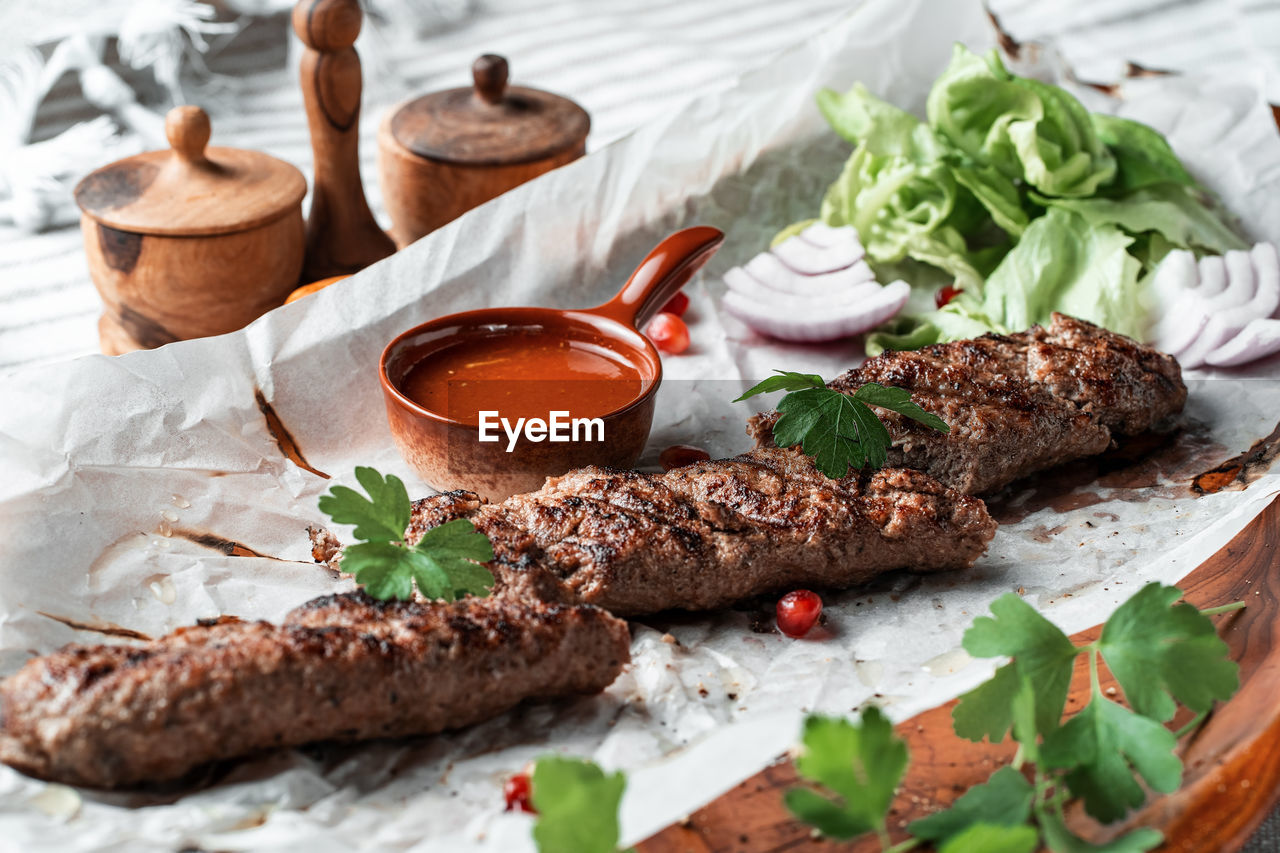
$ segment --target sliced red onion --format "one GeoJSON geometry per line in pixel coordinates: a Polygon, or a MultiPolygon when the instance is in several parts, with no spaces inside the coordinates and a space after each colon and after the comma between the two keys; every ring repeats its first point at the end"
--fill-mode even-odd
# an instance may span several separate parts
{"type": "MultiPolygon", "coordinates": [[[[767,304],[779,303],[804,305],[812,309],[830,305],[854,302],[872,295],[882,287],[873,279],[854,282],[844,281],[837,287],[830,287],[804,292],[789,292],[778,290],[739,266],[726,272],[724,279],[730,290],[751,301],[767,304]]],[[[822,276],[815,276],[814,279],[827,279],[834,273],[822,276]]]]}
{"type": "Polygon", "coordinates": [[[826,248],[842,244],[860,244],[860,236],[854,226],[832,226],[820,221],[815,221],[805,228],[800,235],[805,241],[815,246],[826,248]]]}
{"type": "Polygon", "coordinates": [[[759,332],[781,340],[793,342],[817,342],[841,339],[867,331],[881,324],[896,314],[905,306],[910,295],[910,286],[903,281],[898,280],[878,289],[874,295],[855,304],[833,306],[819,315],[813,314],[811,310],[788,306],[784,303],[764,304],[748,300],[738,293],[731,291],[724,296],[723,305],[728,312],[759,332]]]}
{"type": "Polygon", "coordinates": [[[815,223],[772,249],[725,273],[724,279],[729,289],[723,300],[724,309],[760,333],[786,341],[815,342],[846,338],[878,326],[902,309],[910,294],[910,287],[900,280],[883,287],[875,279],[855,229],[815,223]]]}
{"type": "Polygon", "coordinates": [[[1217,366],[1235,366],[1280,352],[1280,303],[1280,254],[1272,243],[1259,243],[1249,254],[1256,277],[1256,291],[1251,301],[1246,305],[1224,312],[1224,322],[1235,322],[1247,314],[1251,316],[1240,331],[1233,337],[1212,350],[1205,357],[1205,363],[1217,366]]]}
{"type": "MultiPolygon", "coordinates": [[[[1207,322],[1196,340],[1182,352],[1178,359],[1186,367],[1199,367],[1206,363],[1208,355],[1235,337],[1253,319],[1270,315],[1280,297],[1280,278],[1259,288],[1260,276],[1256,273],[1253,253],[1243,251],[1230,251],[1225,255],[1226,285],[1217,295],[1205,301],[1204,308],[1207,322]]],[[[1270,252],[1274,261],[1274,248],[1266,244],[1258,244],[1263,253],[1270,252]]]]}
{"type": "Polygon", "coordinates": [[[1152,290],[1155,302],[1153,313],[1157,322],[1163,317],[1182,292],[1195,286],[1199,280],[1199,272],[1194,254],[1187,250],[1175,250],[1168,253],[1157,268],[1152,280],[1152,290]]]}
{"type": "Polygon", "coordinates": [[[1177,356],[1195,341],[1209,320],[1203,308],[1203,304],[1191,290],[1179,295],[1168,308],[1155,330],[1154,341],[1157,348],[1166,353],[1177,356]]]}
{"type": "Polygon", "coordinates": [[[856,230],[848,227],[852,239],[846,239],[826,245],[820,245],[807,240],[809,233],[815,226],[811,226],[796,239],[789,239],[774,247],[771,255],[797,273],[805,275],[815,275],[849,267],[863,259],[866,252],[858,240],[856,230]]]}
{"type": "Polygon", "coordinates": [[[808,274],[801,274],[782,263],[773,253],[762,253],[753,258],[742,268],[755,279],[771,289],[787,294],[824,294],[829,296],[840,289],[847,288],[866,281],[874,281],[874,273],[864,261],[844,268],[808,274]]]}
{"type": "Polygon", "coordinates": [[[1196,289],[1200,297],[1206,300],[1219,294],[1226,289],[1228,280],[1225,256],[1207,256],[1199,262],[1200,279],[1196,289]]]}
{"type": "Polygon", "coordinates": [[[1177,356],[1183,367],[1194,368],[1209,364],[1216,366],[1235,366],[1280,351],[1280,254],[1272,243],[1259,243],[1250,252],[1232,251],[1221,257],[1205,257],[1191,275],[1182,253],[1169,253],[1153,280],[1153,290],[1163,310],[1155,328],[1155,342],[1158,347],[1177,356]]]}
{"type": "Polygon", "coordinates": [[[1264,318],[1253,320],[1238,334],[1228,342],[1212,352],[1206,358],[1206,363],[1218,367],[1238,366],[1280,352],[1280,319],[1264,318]]]}
{"type": "Polygon", "coordinates": [[[1157,346],[1166,353],[1179,356],[1198,339],[1208,322],[1209,312],[1209,300],[1223,291],[1226,286],[1226,270],[1224,258],[1217,256],[1202,258],[1193,276],[1184,283],[1182,292],[1177,295],[1166,311],[1156,331],[1157,346]]]}

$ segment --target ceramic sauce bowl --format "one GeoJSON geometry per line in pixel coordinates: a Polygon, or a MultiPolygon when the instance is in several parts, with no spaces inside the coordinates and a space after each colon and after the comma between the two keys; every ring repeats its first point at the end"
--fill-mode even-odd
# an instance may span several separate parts
{"type": "Polygon", "coordinates": [[[541,487],[546,477],[591,464],[622,468],[634,466],[649,435],[663,365],[657,351],[640,330],[716,251],[724,237],[716,228],[693,227],[667,237],[648,255],[613,299],[591,309],[574,310],[522,307],[480,309],[439,317],[404,332],[389,343],[380,359],[380,375],[391,432],[401,454],[425,482],[442,491],[464,487],[493,501],[541,487]]]}

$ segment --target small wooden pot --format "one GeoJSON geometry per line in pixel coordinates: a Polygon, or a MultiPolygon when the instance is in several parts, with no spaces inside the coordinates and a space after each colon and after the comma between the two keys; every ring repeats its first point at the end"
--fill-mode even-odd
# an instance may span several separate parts
{"type": "Polygon", "coordinates": [[[165,126],[172,150],[148,152],[110,164],[86,177],[75,190],[90,273],[105,305],[99,326],[101,350],[109,355],[237,330],[283,302],[296,285],[303,265],[304,233],[301,205],[307,181],[295,167],[262,153],[222,147],[206,148],[211,133],[208,116],[199,107],[183,106],[169,112],[165,126]]]}
{"type": "Polygon", "coordinates": [[[387,114],[379,129],[379,176],[385,205],[393,220],[392,237],[400,248],[456,218],[461,214],[533,178],[582,156],[590,126],[589,115],[573,101],[536,89],[507,86],[508,64],[501,56],[484,55],[473,64],[474,87],[448,90],[423,96],[399,105],[387,114]]]}

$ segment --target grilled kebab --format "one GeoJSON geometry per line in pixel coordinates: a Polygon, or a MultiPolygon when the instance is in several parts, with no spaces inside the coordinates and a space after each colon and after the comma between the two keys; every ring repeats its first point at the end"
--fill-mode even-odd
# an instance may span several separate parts
{"type": "Polygon", "coordinates": [[[290,612],[280,625],[225,618],[178,631],[143,645],[73,646],[31,661],[0,685],[0,760],[30,775],[71,784],[108,788],[175,779],[208,762],[317,741],[345,741],[433,733],[472,724],[499,714],[527,698],[598,692],[610,684],[629,660],[629,632],[626,623],[597,608],[555,605],[498,598],[467,598],[453,603],[380,601],[359,592],[320,597],[290,612]]]}
{"type": "MultiPolygon", "coordinates": [[[[1144,432],[1183,408],[1188,394],[1175,358],[1079,319],[1055,313],[1048,327],[1034,326],[1025,332],[944,343],[912,351],[887,351],[828,383],[829,388],[851,394],[869,381],[908,389],[914,402],[948,422],[950,433],[940,433],[894,412],[876,409],[893,439],[887,464],[921,470],[965,494],[986,494],[1033,472],[1106,450],[1115,436],[1144,432]]],[[[747,430],[760,447],[772,446],[776,412],[753,416],[747,430]]]]}
{"type": "MultiPolygon", "coordinates": [[[[542,489],[488,505],[473,492],[459,490],[416,501],[406,539],[414,543],[429,529],[456,518],[467,518],[493,542],[496,594],[558,602],[595,604],[621,616],[637,616],[670,609],[701,610],[720,608],[751,596],[808,585],[842,587],[862,584],[890,570],[942,571],[968,567],[984,552],[997,527],[980,500],[959,494],[918,471],[894,468],[829,480],[797,449],[761,448],[731,459],[702,462],[659,474],[588,467],[549,479],[542,489]]],[[[337,540],[314,533],[316,558],[328,562],[340,556],[337,540]]]]}

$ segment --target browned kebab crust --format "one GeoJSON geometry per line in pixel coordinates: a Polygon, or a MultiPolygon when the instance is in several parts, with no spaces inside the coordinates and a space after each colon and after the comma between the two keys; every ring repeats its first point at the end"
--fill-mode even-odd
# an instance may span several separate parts
{"type": "Polygon", "coordinates": [[[865,583],[883,572],[900,569],[936,571],[969,567],[985,550],[997,527],[980,500],[959,494],[918,471],[891,468],[832,481],[815,469],[810,458],[793,449],[765,448],[730,459],[702,462],[661,474],[588,467],[549,480],[542,489],[488,505],[472,492],[456,491],[416,501],[406,539],[414,543],[429,529],[454,518],[467,518],[494,543],[495,594],[568,603],[592,603],[621,616],[637,616],[670,609],[701,610],[720,608],[751,596],[800,586],[845,587],[865,583]]]}
{"type": "MultiPolygon", "coordinates": [[[[1175,358],[1081,320],[1055,313],[1050,325],[1011,335],[994,335],[930,346],[916,351],[888,351],[835,378],[827,387],[850,394],[869,381],[905,388],[920,407],[941,417],[952,429],[943,434],[891,411],[876,409],[894,439],[887,464],[917,469],[966,494],[986,494],[1033,472],[1106,450],[1115,436],[1141,433],[1183,409],[1188,394],[1175,358]]],[[[776,411],[752,417],[747,430],[760,446],[771,446],[776,411]]]]}
{"type": "Polygon", "coordinates": [[[483,721],[528,698],[599,692],[611,683],[630,659],[627,624],[598,609],[491,598],[440,602],[381,602],[358,592],[318,598],[289,613],[280,625],[226,618],[180,630],[144,645],[73,646],[31,661],[0,685],[0,761],[36,777],[77,785],[108,788],[177,779],[207,762],[318,741],[344,741],[434,733],[483,721]]]}

